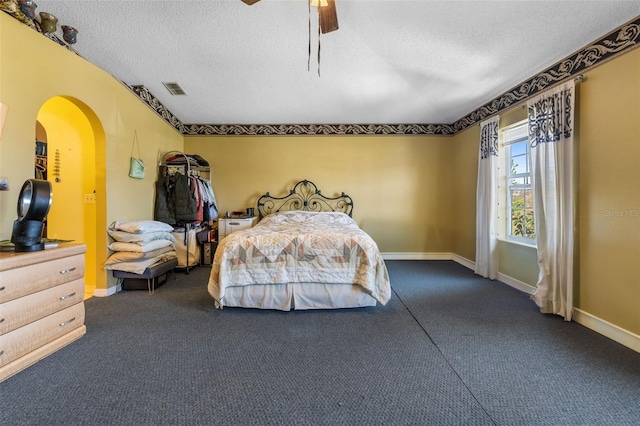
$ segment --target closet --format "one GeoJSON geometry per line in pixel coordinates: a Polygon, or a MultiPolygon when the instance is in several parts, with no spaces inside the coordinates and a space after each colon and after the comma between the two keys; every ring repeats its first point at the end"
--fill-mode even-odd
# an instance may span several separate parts
{"type": "Polygon", "coordinates": [[[211,173],[209,163],[198,155],[188,154],[178,151],[170,151],[162,157],[159,164],[158,179],[156,183],[156,196],[154,212],[154,219],[172,225],[175,230],[173,234],[176,239],[176,253],[178,257],[178,268],[184,268],[187,273],[191,267],[198,265],[200,260],[200,246],[196,237],[197,233],[211,229],[212,225],[217,219],[218,211],[210,179],[211,173]]]}

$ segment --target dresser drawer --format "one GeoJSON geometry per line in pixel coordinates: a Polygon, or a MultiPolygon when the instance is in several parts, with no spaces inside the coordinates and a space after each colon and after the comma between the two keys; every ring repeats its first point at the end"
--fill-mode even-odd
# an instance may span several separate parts
{"type": "Polygon", "coordinates": [[[83,301],[84,297],[84,279],[79,279],[38,292],[0,304],[0,335],[4,334],[32,322],[56,312],[64,309],[83,301]]]}
{"type": "Polygon", "coordinates": [[[19,328],[0,336],[0,367],[5,365],[68,333],[79,327],[83,327],[85,311],[83,302],[81,302],[36,321],[19,328]]]}
{"type": "Polygon", "coordinates": [[[83,278],[84,274],[84,255],[80,254],[31,265],[0,271],[0,304],[41,290],[49,288],[71,281],[83,278]]]}

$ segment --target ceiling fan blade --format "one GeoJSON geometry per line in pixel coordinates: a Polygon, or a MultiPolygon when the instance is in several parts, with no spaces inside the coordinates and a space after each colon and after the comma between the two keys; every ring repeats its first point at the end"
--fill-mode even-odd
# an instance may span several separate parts
{"type": "Polygon", "coordinates": [[[256,3],[261,0],[240,0],[243,2],[248,5],[252,5],[256,3]]]}
{"type": "Polygon", "coordinates": [[[336,9],[335,0],[328,0],[328,6],[318,7],[319,18],[321,31],[324,34],[333,31],[337,30],[339,28],[338,23],[337,13],[336,9]]]}

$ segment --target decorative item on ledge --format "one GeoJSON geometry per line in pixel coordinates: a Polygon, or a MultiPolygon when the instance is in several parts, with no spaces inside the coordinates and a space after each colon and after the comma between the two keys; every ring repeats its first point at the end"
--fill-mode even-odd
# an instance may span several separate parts
{"type": "Polygon", "coordinates": [[[37,4],[34,1],[30,0],[20,0],[20,9],[27,17],[31,19],[35,19],[35,9],[37,8],[37,4]]]}
{"type": "Polygon", "coordinates": [[[77,36],[78,30],[70,26],[64,25],[60,28],[62,28],[63,34],[63,38],[67,43],[71,44],[75,44],[77,41],[77,36]]]}
{"type": "Polygon", "coordinates": [[[57,29],[57,25],[58,19],[57,17],[47,12],[39,12],[40,18],[40,26],[42,33],[55,33],[57,29]]]}
{"type": "Polygon", "coordinates": [[[37,18],[35,10],[37,6],[33,0],[0,0],[0,10],[5,12],[16,19],[20,22],[34,29],[56,43],[79,55],[71,46],[76,43],[78,30],[68,25],[63,26],[63,37],[61,38],[55,34],[57,29],[58,19],[50,13],[46,12],[40,12],[37,18]]]}
{"type": "Polygon", "coordinates": [[[0,9],[13,17],[22,23],[30,27],[35,29],[34,19],[28,17],[21,9],[21,4],[19,4],[18,0],[0,0],[0,9]]]}

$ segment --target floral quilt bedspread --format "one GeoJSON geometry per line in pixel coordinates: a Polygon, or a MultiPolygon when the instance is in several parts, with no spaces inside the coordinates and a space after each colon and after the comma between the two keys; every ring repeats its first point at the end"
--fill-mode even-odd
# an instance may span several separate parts
{"type": "Polygon", "coordinates": [[[260,284],[306,283],[353,284],[361,286],[382,305],[390,299],[390,284],[387,269],[375,241],[357,225],[353,219],[344,213],[292,211],[275,213],[264,218],[253,228],[237,231],[230,234],[219,243],[213,262],[208,285],[209,292],[216,301],[222,301],[226,287],[260,284]]]}

